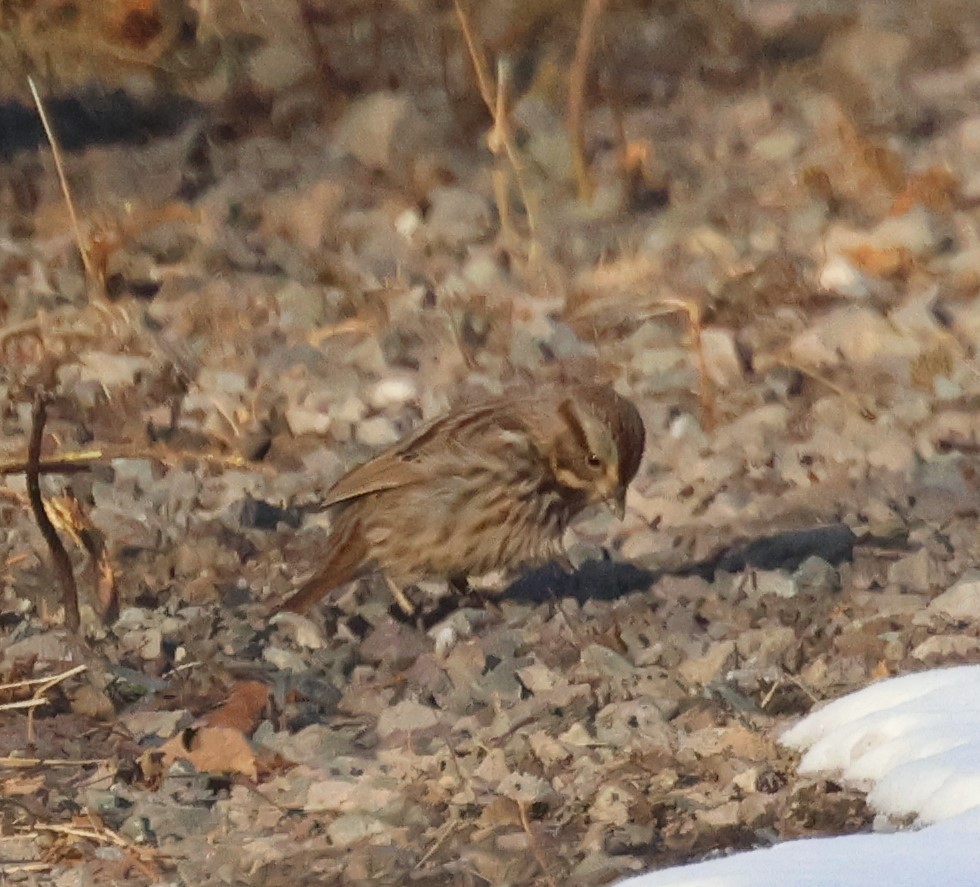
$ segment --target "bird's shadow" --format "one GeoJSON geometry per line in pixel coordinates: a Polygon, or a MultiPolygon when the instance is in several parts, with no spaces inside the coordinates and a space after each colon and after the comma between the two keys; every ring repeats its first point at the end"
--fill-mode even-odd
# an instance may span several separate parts
{"type": "Polygon", "coordinates": [[[509,585],[499,599],[535,604],[559,598],[573,598],[582,603],[588,600],[611,601],[635,592],[648,589],[663,575],[663,571],[652,571],[627,562],[619,562],[606,559],[594,559],[585,562],[572,572],[567,571],[557,564],[549,564],[526,573],[509,585]]]}
{"type": "Polygon", "coordinates": [[[711,582],[717,572],[738,573],[750,568],[794,571],[809,557],[816,556],[835,566],[853,559],[853,550],[859,539],[845,523],[788,530],[722,547],[705,559],[684,564],[672,569],[650,570],[628,562],[619,562],[606,558],[586,561],[574,572],[566,572],[558,564],[549,564],[521,576],[502,593],[501,599],[532,603],[540,603],[558,598],[573,598],[582,603],[588,600],[611,601],[635,592],[647,590],[665,576],[696,576],[711,582]]]}

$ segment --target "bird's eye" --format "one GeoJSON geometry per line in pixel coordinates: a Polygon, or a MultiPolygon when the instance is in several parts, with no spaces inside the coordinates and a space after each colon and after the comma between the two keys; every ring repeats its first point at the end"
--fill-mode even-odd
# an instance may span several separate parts
{"type": "Polygon", "coordinates": [[[594,453],[590,453],[587,457],[587,464],[592,468],[597,468],[601,467],[602,461],[598,455],[594,453]]]}

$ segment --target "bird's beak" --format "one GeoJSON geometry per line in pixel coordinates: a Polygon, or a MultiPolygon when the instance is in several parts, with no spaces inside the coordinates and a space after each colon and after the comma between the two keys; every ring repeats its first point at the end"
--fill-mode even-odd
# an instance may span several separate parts
{"type": "Polygon", "coordinates": [[[606,504],[615,516],[621,521],[625,518],[625,508],[626,488],[619,488],[606,500],[606,504]]]}

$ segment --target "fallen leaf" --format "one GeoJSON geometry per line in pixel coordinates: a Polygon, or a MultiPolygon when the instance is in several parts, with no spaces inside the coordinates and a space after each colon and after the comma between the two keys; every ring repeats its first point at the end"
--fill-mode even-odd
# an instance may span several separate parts
{"type": "Polygon", "coordinates": [[[228,728],[246,735],[250,735],[259,722],[268,703],[270,690],[267,685],[258,681],[242,681],[232,687],[227,699],[221,706],[203,719],[203,725],[213,728],[228,728]]]}

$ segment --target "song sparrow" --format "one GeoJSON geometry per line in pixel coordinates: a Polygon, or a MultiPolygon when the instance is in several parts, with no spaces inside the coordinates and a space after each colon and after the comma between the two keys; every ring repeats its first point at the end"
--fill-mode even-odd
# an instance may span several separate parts
{"type": "Polygon", "coordinates": [[[471,576],[541,564],[563,554],[562,536],[570,520],[587,506],[605,501],[621,519],[627,487],[638,470],[644,447],[644,425],[634,405],[606,385],[574,385],[520,393],[476,403],[432,421],[376,457],[344,474],[329,491],[323,505],[340,507],[332,526],[323,567],[281,609],[303,613],[331,590],[374,568],[384,572],[397,602],[410,614],[412,607],[400,590],[406,585],[428,579],[446,579],[458,586],[471,576]]]}

